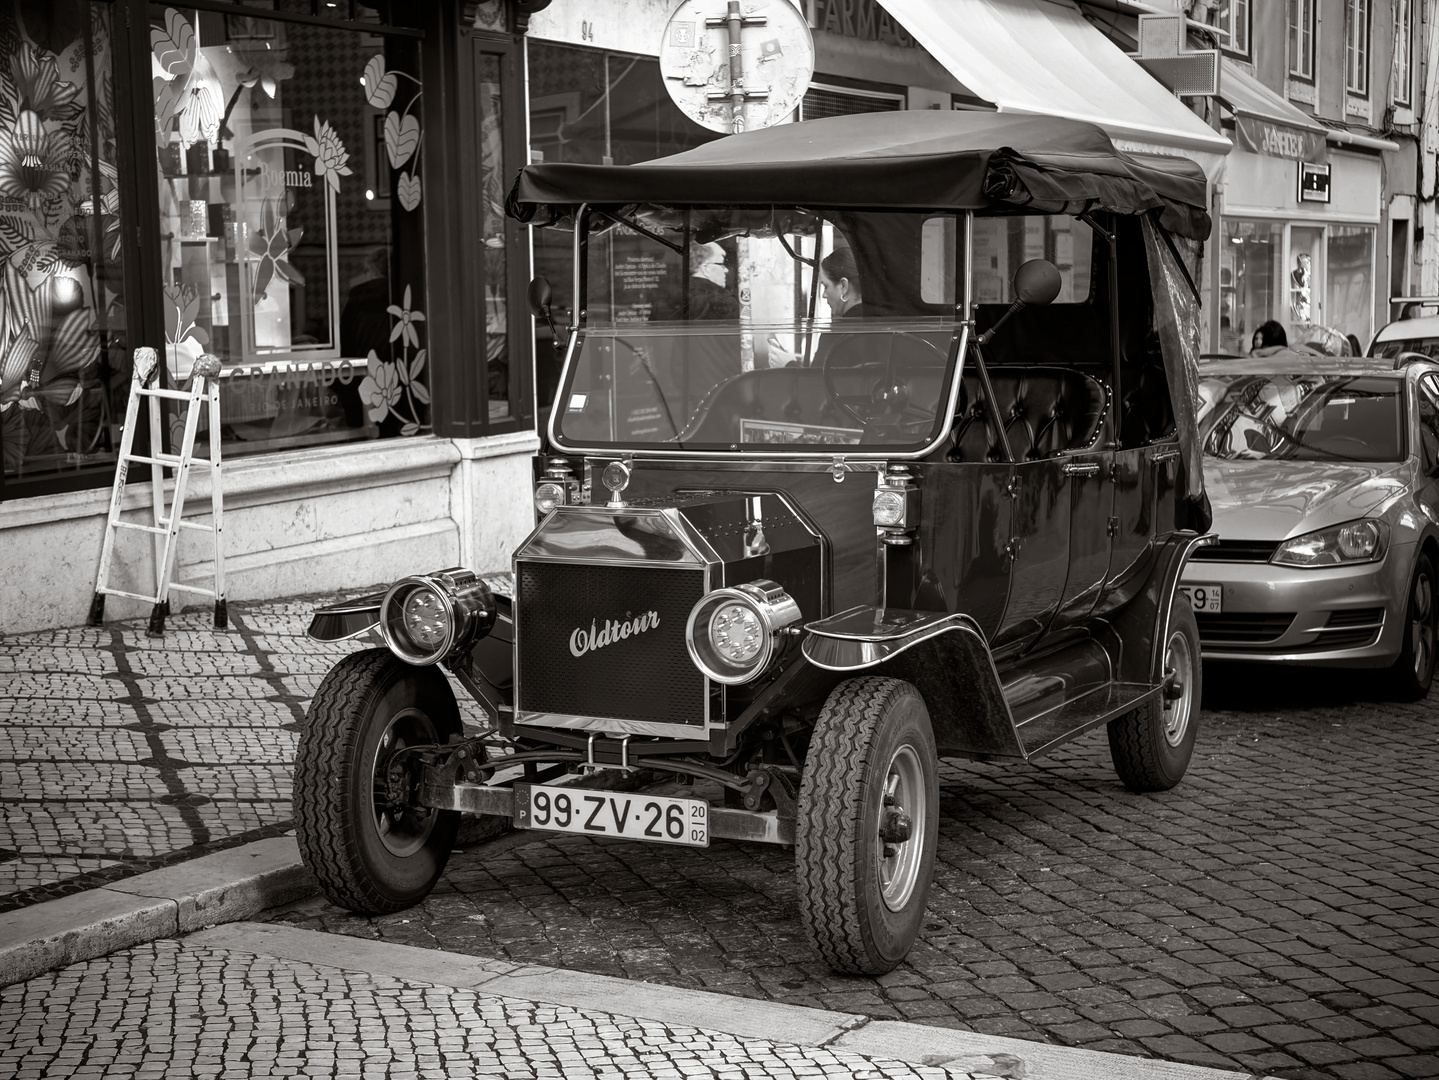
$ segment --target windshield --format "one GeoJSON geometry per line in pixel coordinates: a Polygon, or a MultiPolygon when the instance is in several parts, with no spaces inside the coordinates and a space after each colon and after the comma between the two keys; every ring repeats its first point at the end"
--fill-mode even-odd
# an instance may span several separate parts
{"type": "Polygon", "coordinates": [[[555,405],[554,430],[559,443],[580,448],[747,449],[853,452],[856,447],[920,450],[941,435],[960,336],[955,306],[959,222],[953,213],[865,213],[782,208],[642,208],[590,211],[592,233],[587,245],[585,323],[555,405]]]}
{"type": "Polygon", "coordinates": [[[1404,353],[1418,353],[1431,358],[1439,358],[1439,337],[1423,337],[1392,340],[1376,343],[1371,351],[1373,356],[1388,359],[1394,359],[1404,353]]]}
{"type": "Polygon", "coordinates": [[[1223,459],[1339,460],[1363,462],[1392,462],[1404,458],[1403,417],[1403,382],[1399,377],[1260,374],[1212,375],[1201,380],[1199,426],[1205,454],[1223,459]]]}

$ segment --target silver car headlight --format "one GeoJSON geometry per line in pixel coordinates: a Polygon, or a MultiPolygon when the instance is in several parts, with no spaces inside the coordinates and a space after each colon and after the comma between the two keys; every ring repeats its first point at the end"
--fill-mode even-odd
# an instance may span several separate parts
{"type": "Polygon", "coordinates": [[[792,634],[789,628],[802,617],[798,605],[777,583],[763,579],[733,587],[715,590],[703,596],[691,611],[686,628],[686,641],[693,662],[710,679],[728,685],[742,684],[758,677],[785,651],[792,634]]]}
{"type": "Polygon", "coordinates": [[[1389,530],[1387,523],[1369,518],[1333,526],[1281,542],[1271,561],[1281,565],[1304,567],[1322,567],[1373,562],[1382,559],[1387,549],[1389,530]]]}
{"type": "Polygon", "coordinates": [[[399,658],[417,666],[432,665],[487,634],[495,622],[496,606],[490,589],[476,574],[464,568],[453,568],[428,575],[408,577],[393,584],[385,595],[380,608],[379,629],[388,648],[399,658]]]}

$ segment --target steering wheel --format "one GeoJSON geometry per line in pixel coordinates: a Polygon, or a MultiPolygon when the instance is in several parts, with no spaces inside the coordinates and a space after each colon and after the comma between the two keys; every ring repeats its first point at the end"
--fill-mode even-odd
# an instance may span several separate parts
{"type": "MultiPolygon", "coordinates": [[[[893,427],[902,430],[914,430],[933,423],[937,404],[927,408],[911,403],[909,378],[917,370],[928,365],[897,356],[899,342],[894,334],[844,334],[831,329],[838,339],[826,353],[822,366],[824,385],[828,399],[840,414],[864,428],[893,427]]],[[[934,343],[915,337],[904,340],[924,345],[933,355],[935,369],[942,370],[944,358],[934,343]]]]}

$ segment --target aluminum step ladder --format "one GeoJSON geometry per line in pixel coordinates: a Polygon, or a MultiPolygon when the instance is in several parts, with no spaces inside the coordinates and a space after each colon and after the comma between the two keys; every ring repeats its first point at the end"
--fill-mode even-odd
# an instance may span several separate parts
{"type": "Polygon", "coordinates": [[[204,354],[195,361],[189,390],[170,390],[154,385],[159,366],[157,352],[149,347],[135,349],[134,367],[107,524],[88,624],[95,627],[103,624],[105,595],[115,595],[153,604],[147,632],[151,636],[163,635],[172,590],[214,597],[214,627],[221,630],[228,626],[223,569],[223,516],[221,470],[219,383],[220,360],[204,354]],[[118,530],[132,530],[151,534],[154,547],[156,586],[153,596],[114,588],[108,584],[118,530]],[[176,561],[179,535],[182,529],[213,533],[214,588],[171,581],[176,561]],[[151,465],[153,523],[146,524],[120,520],[130,463],[151,465]],[[183,519],[190,469],[194,463],[210,468],[212,525],[183,519]],[[184,431],[178,455],[162,452],[162,399],[186,403],[184,431]],[[150,454],[135,454],[133,446],[141,398],[148,399],[150,454]],[[208,405],[210,458],[193,457],[201,409],[208,405]],[[175,469],[173,496],[168,511],[165,504],[164,468],[175,469]]]}

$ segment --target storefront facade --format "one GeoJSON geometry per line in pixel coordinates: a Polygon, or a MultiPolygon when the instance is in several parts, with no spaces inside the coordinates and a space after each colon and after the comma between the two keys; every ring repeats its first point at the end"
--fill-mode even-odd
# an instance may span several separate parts
{"type": "MultiPolygon", "coordinates": [[[[0,418],[4,457],[0,504],[0,633],[83,622],[93,588],[136,347],[157,349],[166,386],[183,386],[201,353],[220,359],[227,593],[234,599],[363,587],[404,573],[460,563],[495,570],[532,524],[527,485],[535,439],[529,314],[510,310],[529,276],[525,231],[503,217],[503,194],[524,157],[523,48],[510,4],[331,0],[149,4],[134,0],[10,0],[0,12],[0,251],[5,300],[0,319],[0,418]]],[[[111,580],[121,588],[151,591],[152,547],[141,534],[121,534],[111,580]]],[[[135,466],[125,505],[129,520],[149,520],[147,468],[135,466]]],[[[177,579],[202,581],[211,569],[202,546],[181,544],[177,579]]],[[[194,471],[189,506],[208,506],[207,470],[194,471]]],[[[177,447],[179,416],[166,413],[164,438],[177,447]]],[[[109,615],[142,614],[143,604],[115,601],[109,615]]]]}
{"type": "Polygon", "coordinates": [[[1320,176],[1328,185],[1320,188],[1308,163],[1292,157],[1250,152],[1239,148],[1227,158],[1220,204],[1222,219],[1215,246],[1216,304],[1211,314],[1215,351],[1243,354],[1250,350],[1254,333],[1263,322],[1278,321],[1293,344],[1322,327],[1353,335],[1366,347],[1376,329],[1377,280],[1384,269],[1378,264],[1383,179],[1379,155],[1329,150],[1320,176]]]}

